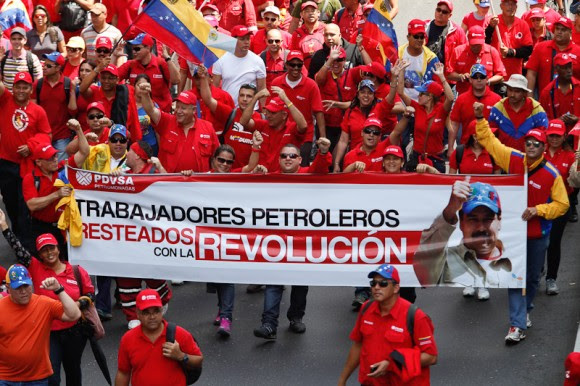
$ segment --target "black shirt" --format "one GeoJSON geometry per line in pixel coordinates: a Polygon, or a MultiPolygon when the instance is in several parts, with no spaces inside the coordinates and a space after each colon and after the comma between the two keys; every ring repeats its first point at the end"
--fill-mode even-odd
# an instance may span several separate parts
{"type": "Polygon", "coordinates": [[[447,26],[438,26],[432,21],[429,26],[428,38],[427,43],[427,47],[436,54],[441,63],[445,63],[445,40],[446,36],[444,36],[439,46],[438,41],[443,31],[447,26]]]}

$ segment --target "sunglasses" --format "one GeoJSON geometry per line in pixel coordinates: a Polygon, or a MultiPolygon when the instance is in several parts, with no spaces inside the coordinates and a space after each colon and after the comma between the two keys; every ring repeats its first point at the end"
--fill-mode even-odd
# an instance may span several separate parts
{"type": "Polygon", "coordinates": [[[133,50],[131,51],[138,52],[144,47],[137,46],[133,46],[132,49],[133,50]]]}
{"type": "Polygon", "coordinates": [[[111,138],[110,137],[109,142],[114,144],[116,143],[119,143],[124,144],[128,142],[127,138],[111,138]]]}
{"type": "Polygon", "coordinates": [[[46,63],[45,62],[44,67],[48,69],[52,69],[52,68],[57,66],[58,65],[54,65],[46,63]]]}
{"type": "Polygon", "coordinates": [[[389,281],[387,280],[381,280],[379,281],[375,280],[371,280],[369,283],[371,288],[375,287],[378,284],[381,288],[385,288],[388,287],[389,283],[389,281]]]}
{"type": "Polygon", "coordinates": [[[33,18],[43,19],[47,18],[47,16],[43,14],[37,14],[33,16],[35,17],[33,18]]]}
{"type": "Polygon", "coordinates": [[[278,18],[274,18],[264,17],[263,20],[267,22],[274,22],[278,20],[278,18]]]}
{"type": "Polygon", "coordinates": [[[373,74],[369,72],[363,72],[362,75],[362,76],[366,77],[375,78],[377,77],[373,74]]]}
{"type": "Polygon", "coordinates": [[[436,8],[436,12],[443,14],[443,15],[447,15],[451,13],[451,11],[447,10],[445,10],[441,8],[437,7],[439,8],[436,8]]]}
{"type": "Polygon", "coordinates": [[[68,47],[66,47],[67,51],[73,52],[77,52],[82,51],[82,48],[68,47]]]}
{"type": "Polygon", "coordinates": [[[345,58],[339,58],[334,60],[336,61],[334,62],[343,62],[347,59],[345,58]]]}
{"type": "Polygon", "coordinates": [[[104,118],[105,115],[103,114],[91,114],[86,117],[90,120],[96,119],[100,119],[104,118]]]}
{"type": "Polygon", "coordinates": [[[218,157],[216,158],[217,162],[218,162],[222,164],[232,165],[234,162],[234,160],[231,160],[220,157],[218,157]]]}
{"type": "Polygon", "coordinates": [[[287,63],[288,66],[292,68],[301,68],[303,67],[303,63],[301,62],[297,62],[299,63],[287,63]]]}
{"type": "Polygon", "coordinates": [[[268,44],[272,44],[276,43],[277,44],[281,43],[281,40],[279,39],[269,39],[267,40],[268,44]]]}
{"type": "Polygon", "coordinates": [[[363,133],[367,134],[371,134],[375,136],[379,136],[381,133],[381,131],[372,129],[370,128],[364,128],[363,131],[363,133]]]}
{"type": "Polygon", "coordinates": [[[298,154],[292,153],[281,153],[280,155],[280,159],[288,159],[288,158],[292,159],[296,159],[300,156],[298,154]]]}
{"type": "Polygon", "coordinates": [[[111,52],[112,51],[108,49],[98,48],[100,49],[96,49],[96,53],[103,54],[110,54],[111,52]]]}
{"type": "Polygon", "coordinates": [[[247,84],[243,84],[240,88],[251,89],[255,91],[257,91],[257,86],[255,84],[249,83],[245,83],[247,84]]]}
{"type": "Polygon", "coordinates": [[[540,148],[542,144],[541,142],[532,140],[527,140],[525,141],[525,145],[526,147],[530,147],[534,146],[536,148],[540,148]]]}
{"type": "Polygon", "coordinates": [[[487,78],[488,77],[481,74],[477,74],[473,76],[470,78],[477,80],[482,80],[487,78]]]}
{"type": "Polygon", "coordinates": [[[413,37],[413,38],[417,40],[424,40],[425,38],[425,34],[415,34],[411,36],[413,37]]]}

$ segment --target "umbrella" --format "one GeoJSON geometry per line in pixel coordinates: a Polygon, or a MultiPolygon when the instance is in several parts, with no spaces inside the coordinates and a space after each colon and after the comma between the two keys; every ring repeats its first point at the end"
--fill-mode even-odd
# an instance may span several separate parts
{"type": "Polygon", "coordinates": [[[98,342],[92,335],[89,339],[90,345],[94,355],[96,361],[100,369],[108,383],[110,385],[112,384],[111,379],[110,373],[108,367],[106,357],[101,347],[98,342]]]}

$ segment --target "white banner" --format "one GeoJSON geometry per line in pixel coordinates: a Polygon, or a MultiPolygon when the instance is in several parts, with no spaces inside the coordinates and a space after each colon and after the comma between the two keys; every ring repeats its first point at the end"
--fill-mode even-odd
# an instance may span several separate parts
{"type": "Polygon", "coordinates": [[[119,177],[71,169],[68,173],[83,218],[83,242],[81,247],[70,247],[69,254],[71,262],[82,265],[92,274],[121,277],[155,278],[192,281],[272,284],[368,286],[367,273],[384,263],[394,264],[400,272],[402,286],[448,285],[452,286],[525,287],[526,223],[520,219],[528,200],[523,176],[471,176],[473,196],[455,227],[440,217],[450,198],[453,183],[464,176],[362,173],[330,175],[276,175],[206,174],[187,177],[172,175],[131,175],[119,177]]]}

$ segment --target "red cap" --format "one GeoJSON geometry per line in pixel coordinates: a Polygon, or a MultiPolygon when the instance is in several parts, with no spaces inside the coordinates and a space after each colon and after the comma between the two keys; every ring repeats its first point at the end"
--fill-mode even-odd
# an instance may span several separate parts
{"type": "Polygon", "coordinates": [[[278,97],[276,97],[271,99],[265,107],[265,109],[269,110],[269,111],[274,113],[286,110],[287,109],[286,104],[278,97]]]}
{"type": "Polygon", "coordinates": [[[113,45],[111,39],[105,36],[100,36],[102,37],[98,37],[95,43],[95,49],[103,48],[112,49],[113,45]]]}
{"type": "Polygon", "coordinates": [[[564,136],[566,131],[566,126],[564,122],[562,120],[558,119],[554,119],[549,121],[548,129],[546,130],[545,135],[551,135],[556,134],[554,135],[564,136]]]}
{"type": "Polygon", "coordinates": [[[571,352],[567,357],[565,361],[565,371],[566,369],[565,377],[564,386],[577,386],[580,382],[580,352],[571,352]]]}
{"type": "Polygon", "coordinates": [[[553,23],[555,27],[555,25],[559,24],[571,30],[573,29],[574,25],[574,24],[571,19],[570,19],[566,17],[561,17],[553,23]]]}
{"type": "Polygon", "coordinates": [[[439,1],[438,1],[437,5],[441,5],[442,4],[446,5],[449,9],[451,11],[453,11],[453,4],[451,0],[441,0],[439,1]]]}
{"type": "Polygon", "coordinates": [[[528,17],[529,19],[536,18],[545,18],[545,14],[543,10],[540,8],[534,8],[530,10],[530,13],[528,17]]]}
{"type": "Polygon", "coordinates": [[[377,126],[380,130],[383,126],[382,122],[378,118],[372,117],[370,117],[365,120],[363,127],[364,128],[372,126],[377,126]]]}
{"type": "Polygon", "coordinates": [[[286,60],[286,62],[288,62],[294,59],[298,59],[302,61],[304,61],[304,59],[303,55],[301,51],[293,50],[288,53],[286,60]]]}
{"type": "Polygon", "coordinates": [[[33,83],[32,77],[31,76],[29,72],[20,72],[15,75],[13,83],[14,85],[18,82],[22,81],[32,85],[33,83]]]}
{"type": "Polygon", "coordinates": [[[361,71],[370,73],[381,79],[385,78],[387,74],[385,67],[378,62],[371,62],[370,64],[363,66],[359,67],[361,71]]]}
{"type": "Polygon", "coordinates": [[[136,308],[142,311],[148,308],[153,307],[161,307],[163,306],[158,292],[152,289],[144,289],[138,293],[136,300],[136,308]]]}
{"type": "Polygon", "coordinates": [[[573,61],[570,55],[569,54],[560,52],[554,56],[553,63],[555,65],[565,65],[571,63],[573,63],[573,61]]]}
{"type": "Polygon", "coordinates": [[[470,28],[469,28],[467,36],[468,38],[469,44],[472,45],[485,44],[485,32],[484,30],[481,26],[477,25],[470,28]]]}
{"type": "Polygon", "coordinates": [[[53,157],[58,151],[49,143],[41,143],[36,146],[33,152],[32,157],[33,160],[42,159],[49,159],[53,157]]]}
{"type": "Polygon", "coordinates": [[[533,129],[529,131],[528,132],[525,136],[525,138],[531,137],[545,144],[547,142],[546,139],[546,135],[544,131],[544,130],[537,129],[533,129]]]}
{"type": "Polygon", "coordinates": [[[243,25],[237,25],[235,26],[234,26],[231,32],[231,36],[234,37],[242,37],[252,33],[247,26],[243,25]]]}
{"type": "Polygon", "coordinates": [[[388,155],[394,155],[402,159],[404,159],[403,151],[402,150],[399,146],[391,145],[386,147],[383,153],[383,157],[384,157],[388,155]]]}
{"type": "Polygon", "coordinates": [[[301,7],[301,11],[305,9],[306,7],[311,6],[316,8],[317,10],[318,8],[318,4],[316,2],[312,1],[307,1],[303,3],[302,3],[301,7]]]}
{"type": "Polygon", "coordinates": [[[86,110],[87,112],[92,109],[97,109],[103,113],[106,114],[106,112],[104,106],[101,102],[93,102],[88,105],[86,110]]]}
{"type": "Polygon", "coordinates": [[[175,100],[183,103],[189,105],[196,105],[197,103],[197,98],[195,94],[191,91],[184,91],[179,94],[175,100]]]}
{"type": "Polygon", "coordinates": [[[202,6],[199,10],[200,12],[204,10],[202,9],[209,8],[217,12],[220,12],[216,5],[206,3],[206,4],[202,6]]]}
{"type": "Polygon", "coordinates": [[[409,22],[408,27],[408,34],[412,34],[410,35],[421,33],[425,34],[426,33],[425,26],[425,22],[422,20],[418,19],[414,19],[409,22]]]}
{"type": "MultiPolygon", "coordinates": [[[[339,52],[340,52],[338,57],[339,59],[344,58],[346,58],[346,50],[345,52],[344,48],[340,47],[339,52]]],[[[328,55],[327,58],[328,59],[330,55],[328,55]]]]}
{"type": "Polygon", "coordinates": [[[50,245],[57,246],[58,244],[57,240],[56,239],[53,235],[49,233],[45,233],[37,237],[36,242],[36,247],[37,251],[39,251],[45,246],[50,245]]]}
{"type": "Polygon", "coordinates": [[[107,72],[113,75],[118,77],[118,71],[116,66],[111,64],[110,64],[102,70],[101,69],[101,73],[106,72],[107,72]]]}

